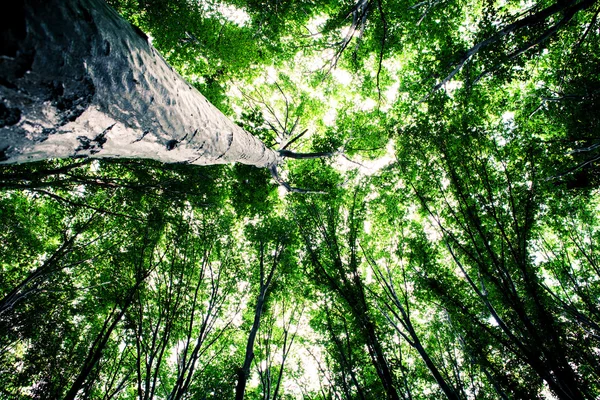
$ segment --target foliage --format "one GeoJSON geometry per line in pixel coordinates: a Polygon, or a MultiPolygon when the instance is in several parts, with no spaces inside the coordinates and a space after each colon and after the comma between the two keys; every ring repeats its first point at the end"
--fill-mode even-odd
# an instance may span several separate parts
{"type": "Polygon", "coordinates": [[[125,17],[148,34],[167,60],[214,104],[271,147],[302,154],[319,153],[328,157],[286,160],[281,179],[309,193],[286,193],[269,171],[241,165],[208,166],[168,165],[146,160],[50,160],[28,165],[0,165],[0,398],[225,399],[242,396],[251,399],[439,399],[594,399],[600,397],[600,264],[599,257],[600,60],[599,5],[594,0],[518,2],[424,0],[292,1],[108,0],[125,17]]]}

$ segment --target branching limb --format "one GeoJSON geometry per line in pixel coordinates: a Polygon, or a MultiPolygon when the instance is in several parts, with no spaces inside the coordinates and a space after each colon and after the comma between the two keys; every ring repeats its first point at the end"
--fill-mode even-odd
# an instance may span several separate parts
{"type": "Polygon", "coordinates": [[[337,152],[325,152],[303,153],[298,153],[287,150],[280,150],[279,153],[282,157],[286,158],[299,159],[308,159],[325,158],[329,158],[339,153],[337,152]]]}
{"type": "Polygon", "coordinates": [[[312,194],[327,194],[326,192],[320,191],[313,191],[311,190],[292,187],[288,182],[281,178],[279,174],[276,166],[271,166],[269,169],[274,180],[281,186],[285,188],[287,192],[295,193],[312,194]]]}
{"type": "Polygon", "coordinates": [[[583,162],[565,172],[558,175],[550,178],[550,180],[556,180],[566,176],[575,172],[587,166],[588,165],[600,160],[600,155],[596,156],[583,162]]]}
{"type": "MultiPolygon", "coordinates": [[[[528,51],[542,44],[557,32],[561,28],[567,24],[578,10],[574,7],[566,11],[562,19],[542,33],[539,37],[529,42],[525,45],[507,56],[507,61],[513,60],[528,51]]],[[[502,64],[498,64],[491,69],[483,72],[472,82],[475,84],[482,78],[498,70],[502,64]]]]}
{"type": "Polygon", "coordinates": [[[370,10],[371,2],[370,0],[359,0],[349,12],[348,12],[344,18],[345,19],[352,15],[352,22],[344,38],[339,42],[332,45],[339,48],[334,53],[329,62],[329,67],[325,75],[327,75],[336,67],[339,60],[357,32],[358,32],[359,41],[362,36],[366,26],[366,21],[370,10]]]}
{"type": "Polygon", "coordinates": [[[584,42],[592,28],[596,25],[597,20],[598,16],[600,13],[600,8],[599,8],[594,15],[591,20],[587,28],[584,33],[581,37],[573,47],[573,51],[576,51],[581,45],[584,42]]]}
{"type": "Polygon", "coordinates": [[[103,208],[97,207],[87,204],[81,202],[77,202],[61,196],[46,190],[38,189],[31,189],[31,191],[45,195],[67,205],[80,208],[87,208],[103,214],[118,216],[139,221],[143,221],[143,219],[139,217],[116,212],[111,211],[103,208]]]}
{"type": "MultiPolygon", "coordinates": [[[[433,89],[427,97],[439,89],[453,79],[455,75],[459,72],[470,59],[481,50],[499,41],[505,37],[523,28],[541,23],[556,14],[563,13],[563,17],[555,24],[527,45],[508,56],[510,59],[518,56],[530,49],[540,44],[556,33],[560,28],[568,23],[577,12],[588,8],[595,4],[597,0],[582,0],[578,2],[560,1],[536,13],[520,19],[508,25],[489,38],[478,43],[468,49],[455,65],[455,67],[442,81],[435,85],[433,89]]],[[[489,73],[485,72],[482,75],[489,73]]]]}
{"type": "MultiPolygon", "coordinates": [[[[423,13],[420,18],[417,22],[416,25],[419,26],[426,17],[429,12],[438,4],[440,3],[440,0],[437,0],[430,4],[428,4],[428,6],[423,13]]],[[[422,4],[426,2],[422,2],[418,4],[422,4]]],[[[414,6],[410,8],[415,8],[414,6]]]]}
{"type": "MultiPolygon", "coordinates": [[[[271,130],[279,136],[280,136],[282,131],[285,132],[286,128],[285,124],[280,121],[275,111],[272,106],[271,107],[259,92],[257,95],[260,99],[256,99],[252,97],[244,92],[240,90],[243,96],[248,100],[256,104],[256,103],[261,104],[274,119],[275,120],[275,124],[267,119],[265,121],[271,130]]],[[[287,98],[286,103],[287,105],[287,98]]]]}
{"type": "MultiPolygon", "coordinates": [[[[247,94],[242,91],[243,96],[250,102],[262,105],[273,120],[273,122],[266,118],[264,122],[276,135],[282,149],[289,147],[289,145],[304,135],[308,131],[306,130],[292,140],[289,140],[293,135],[300,122],[300,115],[298,114],[292,122],[291,111],[294,99],[289,97],[284,91],[277,81],[273,83],[282,97],[285,103],[284,117],[280,119],[274,107],[270,104],[265,99],[260,93],[256,93],[257,99],[247,94]]],[[[256,112],[259,107],[253,107],[256,112]]],[[[302,102],[297,106],[300,107],[302,102]]]]}
{"type": "Polygon", "coordinates": [[[568,154],[570,155],[579,153],[591,151],[596,149],[596,148],[600,147],[600,143],[596,143],[596,144],[583,148],[573,150],[567,153],[568,154]]]}

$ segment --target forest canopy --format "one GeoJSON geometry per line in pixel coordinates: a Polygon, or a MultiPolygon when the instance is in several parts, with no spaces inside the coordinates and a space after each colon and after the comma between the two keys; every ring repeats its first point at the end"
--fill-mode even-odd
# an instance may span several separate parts
{"type": "MultiPolygon", "coordinates": [[[[228,118],[286,158],[277,168],[258,168],[240,163],[202,166],[137,158],[66,158],[0,166],[0,399],[542,399],[596,399],[600,397],[600,221],[600,3],[594,0],[485,1],[479,0],[106,0],[160,52],[168,63],[228,118]]],[[[20,49],[3,44],[0,50],[0,90],[12,90],[7,64],[20,49]]],[[[10,128],[22,119],[4,96],[0,100],[0,128],[10,128]]],[[[1,38],[10,44],[12,24],[3,16],[1,38]]]]}

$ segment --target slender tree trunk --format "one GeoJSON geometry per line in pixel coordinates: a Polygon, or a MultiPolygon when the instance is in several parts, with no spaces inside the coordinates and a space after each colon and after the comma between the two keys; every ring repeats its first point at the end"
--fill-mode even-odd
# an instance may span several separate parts
{"type": "Polygon", "coordinates": [[[269,295],[269,289],[277,267],[278,261],[284,247],[279,243],[275,246],[276,250],[273,262],[267,274],[265,274],[265,243],[261,243],[260,250],[260,260],[259,264],[260,270],[260,284],[255,311],[253,324],[248,338],[247,343],[244,362],[242,366],[237,372],[238,378],[235,395],[235,400],[243,400],[246,384],[250,373],[250,369],[254,356],[254,344],[260,325],[260,321],[262,316],[264,305],[269,295]]]}
{"type": "Polygon", "coordinates": [[[254,354],[253,349],[256,336],[260,325],[260,321],[266,296],[267,286],[261,287],[261,291],[258,297],[255,312],[253,324],[248,338],[243,366],[238,371],[238,381],[236,387],[235,400],[243,400],[247,380],[250,374],[250,370],[251,364],[254,358],[254,354]]]}
{"type": "Polygon", "coordinates": [[[344,333],[346,344],[346,346],[342,343],[341,336],[334,331],[333,320],[330,307],[325,307],[326,322],[327,322],[326,326],[330,333],[332,341],[337,349],[339,354],[340,370],[342,374],[342,388],[346,397],[348,398],[352,398],[347,381],[346,374],[350,375],[350,379],[356,390],[358,399],[365,400],[365,396],[362,388],[356,376],[356,372],[354,366],[352,365],[351,354],[352,346],[349,340],[350,334],[345,320],[344,323],[344,333]],[[347,348],[348,354],[345,352],[347,348]]]}
{"type": "Polygon", "coordinates": [[[126,309],[130,302],[127,302],[125,306],[118,312],[108,327],[107,324],[114,315],[115,309],[109,316],[106,321],[102,331],[100,332],[90,350],[82,368],[63,400],[74,400],[100,359],[112,332],[122,319],[126,309]]]}
{"type": "Polygon", "coordinates": [[[457,392],[451,385],[447,383],[445,379],[427,352],[423,347],[418,337],[414,331],[411,326],[411,332],[410,330],[411,337],[414,341],[414,346],[441,389],[449,400],[460,400],[461,396],[457,392]]]}
{"type": "MultiPolygon", "coordinates": [[[[386,306],[404,329],[406,333],[402,331],[396,323],[391,323],[397,331],[412,347],[416,349],[428,369],[448,399],[453,400],[460,400],[461,397],[458,391],[446,380],[437,366],[421,343],[419,336],[415,330],[411,320],[408,308],[408,301],[405,296],[403,303],[398,297],[392,280],[384,275],[382,271],[377,267],[375,261],[371,260],[370,262],[389,300],[385,302],[386,306]]],[[[388,317],[390,323],[392,317],[388,317]]]]}
{"type": "Polygon", "coordinates": [[[133,302],[138,291],[150,273],[149,271],[137,279],[135,285],[130,289],[124,302],[121,306],[115,304],[115,306],[105,321],[103,328],[97,336],[96,339],[90,348],[81,370],[63,400],[75,400],[79,392],[95,367],[102,357],[104,351],[112,333],[122,319],[129,307],[133,302]]]}
{"type": "Polygon", "coordinates": [[[366,336],[368,349],[371,356],[372,362],[382,383],[388,399],[393,400],[399,400],[399,397],[395,387],[394,380],[386,357],[378,337],[375,332],[375,326],[366,313],[363,317],[357,316],[361,323],[364,333],[366,336]]]}
{"type": "Polygon", "coordinates": [[[11,14],[0,26],[0,163],[18,163],[54,158],[83,157],[106,158],[147,158],[161,161],[200,165],[235,162],[264,167],[276,165],[281,157],[277,152],[269,149],[260,141],[230,121],[175,72],[149,43],[146,35],[123,19],[101,0],[21,0],[13,4],[11,14]]]}

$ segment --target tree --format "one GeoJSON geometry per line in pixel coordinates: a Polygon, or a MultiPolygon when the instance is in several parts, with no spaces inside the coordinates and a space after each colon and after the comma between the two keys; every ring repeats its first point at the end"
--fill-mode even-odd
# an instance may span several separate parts
{"type": "MultiPolygon", "coordinates": [[[[235,304],[237,300],[234,295],[236,282],[233,265],[235,261],[229,250],[220,248],[224,244],[218,243],[219,238],[211,237],[213,233],[204,231],[205,236],[198,244],[203,247],[196,249],[190,246],[184,259],[180,261],[182,265],[188,271],[182,271],[180,280],[187,285],[187,290],[182,294],[187,300],[183,331],[180,342],[176,344],[177,368],[173,386],[168,396],[171,399],[184,399],[191,390],[194,380],[207,366],[223,347],[217,341],[228,332],[233,319],[239,311],[240,306],[235,304]],[[213,260],[213,251],[221,256],[213,260]],[[227,308],[234,308],[233,317],[227,308]]],[[[187,232],[188,240],[194,241],[190,232],[187,232]]]]}
{"type": "Polygon", "coordinates": [[[258,275],[258,294],[256,298],[256,303],[254,307],[253,320],[246,344],[244,358],[242,366],[237,369],[237,383],[235,391],[235,396],[236,400],[243,400],[247,382],[250,375],[251,367],[255,358],[254,347],[255,343],[260,327],[266,305],[270,298],[273,288],[274,278],[276,278],[280,263],[285,255],[289,239],[284,231],[277,235],[277,225],[283,226],[282,221],[270,221],[254,229],[250,228],[251,233],[257,246],[258,275]],[[275,236],[271,244],[269,239],[273,236],[275,236]]]}
{"type": "MultiPolygon", "coordinates": [[[[443,374],[440,369],[424,346],[411,317],[411,309],[407,285],[406,271],[402,272],[403,276],[404,290],[398,290],[395,286],[391,271],[388,266],[385,272],[373,258],[367,255],[368,261],[374,272],[378,282],[383,289],[383,295],[379,297],[385,309],[386,318],[402,338],[412,347],[416,350],[440,388],[448,399],[460,399],[466,397],[459,389],[455,388],[443,374]]],[[[406,262],[410,268],[413,261],[411,256],[407,262],[401,257],[399,262],[406,262]]],[[[404,268],[400,265],[393,269],[400,270],[404,268]]],[[[402,251],[398,252],[402,255],[402,251]]]]}
{"type": "Polygon", "coordinates": [[[382,394],[391,399],[399,399],[391,367],[387,358],[367,296],[367,291],[360,275],[360,265],[358,252],[359,214],[363,211],[355,192],[348,211],[348,237],[338,236],[341,210],[329,206],[323,214],[314,204],[308,205],[307,210],[302,212],[308,218],[307,222],[302,221],[302,232],[313,271],[316,280],[334,293],[339,300],[352,316],[352,323],[359,332],[362,342],[367,347],[371,362],[381,383],[382,394]],[[306,226],[315,226],[317,234],[310,234],[306,226]],[[347,239],[347,244],[340,240],[347,239]]]}
{"type": "MultiPolygon", "coordinates": [[[[531,146],[515,158],[505,153],[511,146],[501,147],[486,138],[456,137],[447,135],[430,144],[439,151],[440,158],[429,165],[427,183],[415,182],[412,187],[424,210],[439,230],[449,258],[461,273],[444,276],[440,271],[429,271],[423,274],[432,292],[439,296],[442,304],[451,305],[451,314],[480,328],[468,333],[466,326],[464,338],[473,354],[477,354],[479,361],[498,381],[504,378],[500,364],[490,368],[490,364],[498,363],[490,353],[481,351],[483,337],[489,343],[495,342],[512,354],[514,364],[524,367],[524,374],[534,373],[539,383],[543,380],[560,399],[595,398],[594,387],[571,362],[576,354],[570,352],[567,343],[569,328],[555,312],[550,298],[543,288],[543,277],[532,261],[531,244],[537,235],[538,212],[543,200],[543,182],[539,182],[534,150],[531,146]],[[468,143],[473,152],[466,157],[461,150],[468,143]],[[482,312],[490,317],[488,321],[477,321],[482,312]],[[465,291],[472,293],[465,298],[465,291]]],[[[520,392],[526,395],[529,388],[523,386],[520,392]]],[[[425,150],[422,143],[415,146],[420,151],[425,150]]]]}
{"type": "Polygon", "coordinates": [[[176,73],[150,44],[146,35],[123,19],[101,0],[74,0],[69,2],[39,3],[34,1],[18,3],[9,24],[3,28],[2,56],[6,57],[1,72],[2,119],[0,129],[0,161],[14,163],[56,158],[78,157],[151,158],[162,161],[202,165],[219,163],[240,162],[257,166],[275,166],[281,157],[230,121],[176,73]]]}

